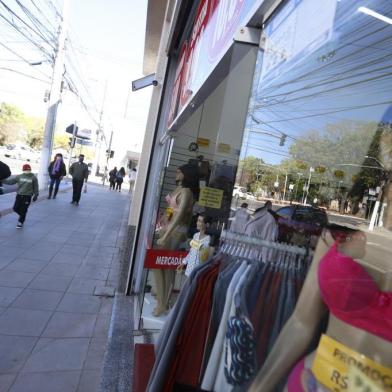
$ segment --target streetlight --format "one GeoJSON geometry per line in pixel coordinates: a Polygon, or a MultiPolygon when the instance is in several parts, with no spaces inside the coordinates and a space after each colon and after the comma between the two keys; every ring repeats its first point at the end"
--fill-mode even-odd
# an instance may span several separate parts
{"type": "Polygon", "coordinates": [[[381,166],[384,170],[385,168],[385,167],[379,160],[374,157],[366,155],[364,157],[368,159],[372,159],[380,165],[380,168],[381,166]]]}
{"type": "Polygon", "coordinates": [[[309,194],[309,190],[311,179],[312,172],[313,172],[316,170],[312,167],[310,167],[309,170],[309,177],[306,191],[306,195],[304,201],[305,206],[307,203],[307,199],[309,194]]]}

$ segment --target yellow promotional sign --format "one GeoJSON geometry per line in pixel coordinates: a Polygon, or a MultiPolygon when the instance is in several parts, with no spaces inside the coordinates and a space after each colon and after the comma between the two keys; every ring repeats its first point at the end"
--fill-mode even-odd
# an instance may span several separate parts
{"type": "MultiPolygon", "coordinates": [[[[334,392],[347,391],[352,391],[359,392],[363,389],[355,389],[355,382],[358,372],[363,375],[362,380],[369,379],[372,383],[383,391],[392,391],[392,369],[383,366],[361,354],[354,351],[344,345],[323,334],[312,367],[312,371],[318,381],[334,392]]],[[[380,392],[376,389],[365,389],[364,392],[380,392]]]]}
{"type": "Polygon", "coordinates": [[[209,147],[210,143],[210,139],[204,138],[199,138],[201,137],[197,138],[197,143],[199,147],[209,147]]]}
{"type": "Polygon", "coordinates": [[[200,190],[200,194],[198,204],[201,206],[218,209],[221,208],[223,196],[223,191],[224,190],[207,187],[202,187],[200,190]]]}
{"type": "Polygon", "coordinates": [[[231,146],[229,144],[223,143],[219,143],[218,146],[218,152],[222,153],[226,153],[226,154],[230,153],[231,149],[231,146]]]}
{"type": "Polygon", "coordinates": [[[382,392],[385,390],[380,387],[361,371],[355,367],[351,367],[349,371],[349,391],[356,392],[382,392]]]}

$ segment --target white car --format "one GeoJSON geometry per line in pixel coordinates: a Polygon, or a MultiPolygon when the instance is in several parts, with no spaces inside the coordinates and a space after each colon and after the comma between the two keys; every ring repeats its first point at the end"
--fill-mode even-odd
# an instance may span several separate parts
{"type": "Polygon", "coordinates": [[[246,199],[250,200],[254,200],[257,198],[250,192],[246,192],[246,199]]]}
{"type": "Polygon", "coordinates": [[[237,186],[234,186],[233,193],[233,197],[240,198],[246,198],[247,193],[246,188],[237,186]]]}
{"type": "Polygon", "coordinates": [[[11,144],[10,144],[6,146],[6,150],[4,153],[5,156],[14,159],[24,160],[32,162],[37,162],[39,158],[38,157],[36,152],[29,147],[21,145],[11,144]]]}

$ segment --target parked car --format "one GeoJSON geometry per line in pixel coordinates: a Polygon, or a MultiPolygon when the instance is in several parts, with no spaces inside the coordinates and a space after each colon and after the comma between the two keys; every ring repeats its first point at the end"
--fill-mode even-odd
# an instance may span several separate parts
{"type": "Polygon", "coordinates": [[[246,192],[246,196],[245,194],[246,199],[251,200],[255,200],[256,198],[253,193],[249,192],[246,192]]]}
{"type": "Polygon", "coordinates": [[[246,188],[237,186],[234,186],[233,193],[232,192],[233,197],[240,198],[246,198],[247,192],[246,188]]]}
{"type": "Polygon", "coordinates": [[[12,159],[17,159],[24,160],[32,162],[37,162],[39,158],[37,153],[29,147],[23,145],[11,144],[7,144],[5,152],[4,150],[4,155],[12,159]]]}
{"type": "Polygon", "coordinates": [[[278,241],[315,248],[319,235],[320,236],[323,228],[328,222],[328,218],[325,210],[317,207],[298,205],[290,205],[279,209],[273,213],[277,221],[279,230],[278,241]]]}

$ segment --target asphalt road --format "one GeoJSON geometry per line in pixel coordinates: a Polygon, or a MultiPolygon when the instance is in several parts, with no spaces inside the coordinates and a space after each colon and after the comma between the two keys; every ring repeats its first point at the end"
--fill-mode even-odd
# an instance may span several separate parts
{"type": "MultiPolygon", "coordinates": [[[[349,215],[342,215],[335,212],[327,212],[328,220],[330,223],[343,224],[347,224],[355,226],[359,226],[367,223],[368,222],[364,219],[349,215]]],[[[248,203],[248,207],[250,210],[254,210],[260,207],[264,206],[265,202],[263,201],[244,199],[238,199],[237,206],[238,208],[244,202],[248,203]]],[[[282,207],[287,205],[273,204],[273,210],[277,210],[282,207]]]]}

